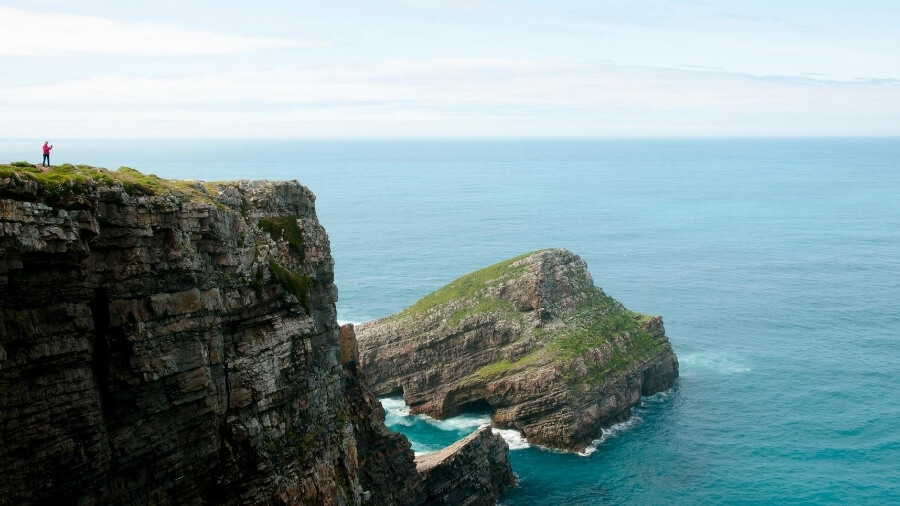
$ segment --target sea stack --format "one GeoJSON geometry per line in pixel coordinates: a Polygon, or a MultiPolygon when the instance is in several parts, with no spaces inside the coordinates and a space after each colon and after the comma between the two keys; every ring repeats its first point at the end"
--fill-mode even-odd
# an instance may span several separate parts
{"type": "Polygon", "coordinates": [[[413,412],[443,419],[474,408],[491,410],[495,426],[519,429],[530,443],[570,450],[581,450],[601,435],[602,428],[629,418],[631,408],[640,403],[640,397],[671,388],[678,375],[678,362],[665,333],[661,317],[632,312],[594,285],[585,261],[565,249],[548,249],[516,257],[461,277],[396,314],[357,326],[360,362],[376,395],[402,394],[413,412]]]}

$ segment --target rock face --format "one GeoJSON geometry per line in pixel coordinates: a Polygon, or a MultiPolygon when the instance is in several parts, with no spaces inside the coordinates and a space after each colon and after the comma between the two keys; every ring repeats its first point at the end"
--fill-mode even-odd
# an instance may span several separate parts
{"type": "Polygon", "coordinates": [[[0,168],[0,504],[333,504],[422,504],[425,491],[406,438],[385,428],[383,408],[364,386],[352,329],[337,328],[333,266],[327,235],[315,216],[313,193],[297,183],[251,182],[174,185],[133,171],[117,175],[80,166],[59,174],[23,174],[6,165],[0,168]]]}
{"type": "Polygon", "coordinates": [[[458,279],[397,314],[358,326],[361,364],[377,396],[402,393],[412,412],[444,419],[471,408],[490,408],[496,426],[519,429],[531,443],[579,451],[600,435],[602,428],[629,418],[631,408],[640,403],[640,397],[671,388],[678,374],[678,363],[665,334],[661,318],[634,313],[595,287],[584,260],[568,251],[557,249],[536,252],[502,262],[458,279]]]}
{"type": "Polygon", "coordinates": [[[502,437],[492,433],[490,427],[482,427],[471,435],[440,451],[430,454],[416,457],[417,470],[425,479],[425,505],[493,505],[503,490],[508,486],[514,485],[516,481],[507,457],[508,448],[502,437]],[[471,469],[482,469],[481,473],[472,473],[471,469]]]}

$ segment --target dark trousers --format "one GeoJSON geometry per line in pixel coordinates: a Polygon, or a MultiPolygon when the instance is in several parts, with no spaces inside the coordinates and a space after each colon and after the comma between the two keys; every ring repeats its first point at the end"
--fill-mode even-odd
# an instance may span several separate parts
{"type": "Polygon", "coordinates": [[[50,165],[49,154],[44,154],[43,156],[43,160],[42,165],[44,166],[48,166],[50,165]]]}

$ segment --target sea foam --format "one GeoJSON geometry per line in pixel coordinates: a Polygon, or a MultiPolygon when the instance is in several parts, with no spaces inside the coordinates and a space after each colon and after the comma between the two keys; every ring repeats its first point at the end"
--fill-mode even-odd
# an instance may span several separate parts
{"type": "Polygon", "coordinates": [[[520,450],[528,448],[532,446],[518,430],[512,429],[503,429],[493,428],[492,432],[501,436],[507,443],[511,451],[516,450],[520,450]]]}
{"type": "Polygon", "coordinates": [[[722,374],[727,375],[747,373],[753,370],[748,366],[717,353],[691,353],[679,357],[679,361],[682,366],[681,376],[689,376],[696,372],[722,374]]]}
{"type": "MultiPolygon", "coordinates": [[[[468,413],[442,420],[439,420],[424,414],[411,414],[409,408],[402,397],[386,397],[379,399],[386,413],[385,423],[389,426],[413,427],[418,422],[423,422],[443,432],[460,434],[473,431],[481,427],[492,425],[490,415],[486,413],[468,413]]],[[[519,450],[532,447],[518,430],[493,428],[492,432],[501,436],[507,443],[510,450],[519,450]]],[[[431,453],[437,449],[410,439],[416,455],[431,453]]]]}
{"type": "Polygon", "coordinates": [[[632,416],[627,420],[623,422],[615,424],[607,428],[602,429],[601,437],[594,440],[583,450],[577,453],[578,455],[586,457],[591,455],[597,451],[598,447],[610,438],[618,436],[620,433],[625,432],[643,420],[636,414],[632,413],[632,416]]]}

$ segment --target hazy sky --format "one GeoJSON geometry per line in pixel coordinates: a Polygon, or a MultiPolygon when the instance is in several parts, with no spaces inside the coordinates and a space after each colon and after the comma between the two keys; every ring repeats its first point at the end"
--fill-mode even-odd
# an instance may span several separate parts
{"type": "Polygon", "coordinates": [[[489,137],[900,135],[900,3],[895,0],[594,0],[386,0],[348,1],[64,0],[0,1],[0,138],[229,137],[489,137]]]}

